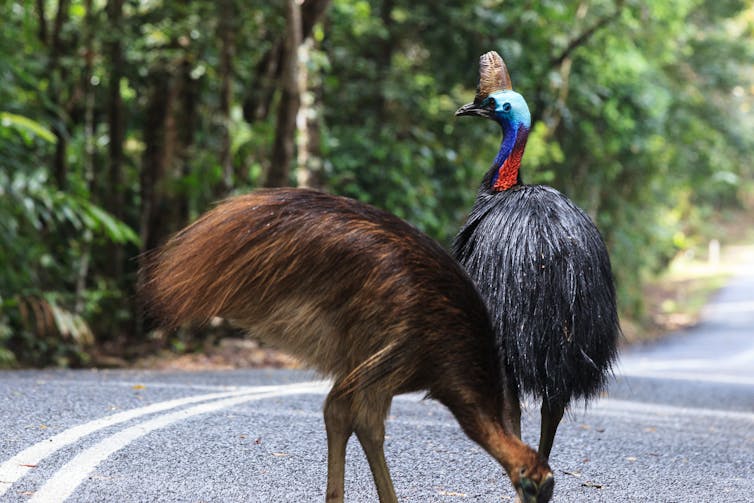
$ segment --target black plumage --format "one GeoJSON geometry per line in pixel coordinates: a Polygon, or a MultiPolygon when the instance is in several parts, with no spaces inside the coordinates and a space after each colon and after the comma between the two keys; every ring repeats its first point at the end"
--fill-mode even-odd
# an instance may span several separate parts
{"type": "Polygon", "coordinates": [[[617,320],[610,264],[605,245],[598,231],[588,216],[557,190],[544,186],[519,185],[508,190],[494,193],[481,191],[467,221],[457,236],[453,246],[453,253],[474,279],[488,305],[501,349],[519,391],[539,397],[551,403],[566,403],[574,398],[590,398],[604,387],[610,366],[616,352],[617,320]]]}
{"type": "MultiPolygon", "coordinates": [[[[496,332],[499,354],[505,363],[504,367],[519,396],[529,395],[542,399],[542,424],[539,452],[547,458],[564,410],[573,399],[590,399],[604,389],[611,374],[611,365],[616,357],[619,329],[615,292],[607,248],[598,230],[588,215],[561,193],[551,187],[522,184],[519,169],[531,124],[528,106],[521,95],[513,91],[505,64],[496,52],[482,55],[480,62],[480,85],[474,102],[459,109],[456,115],[473,115],[492,119],[503,128],[503,140],[500,151],[482,183],[473,209],[454,241],[453,252],[474,280],[488,306],[496,332]],[[488,68],[497,69],[493,76],[488,68]]],[[[507,419],[520,434],[520,407],[506,411],[507,419]]]]}

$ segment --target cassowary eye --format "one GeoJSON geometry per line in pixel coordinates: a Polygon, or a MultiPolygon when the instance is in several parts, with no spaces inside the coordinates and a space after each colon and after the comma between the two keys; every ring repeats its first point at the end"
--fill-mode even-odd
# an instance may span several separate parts
{"type": "Polygon", "coordinates": [[[496,107],[496,103],[495,99],[491,98],[490,98],[488,103],[488,107],[492,110],[494,110],[496,107]]]}
{"type": "Polygon", "coordinates": [[[506,102],[502,107],[502,110],[507,113],[508,112],[510,112],[511,108],[511,104],[506,102]]]}

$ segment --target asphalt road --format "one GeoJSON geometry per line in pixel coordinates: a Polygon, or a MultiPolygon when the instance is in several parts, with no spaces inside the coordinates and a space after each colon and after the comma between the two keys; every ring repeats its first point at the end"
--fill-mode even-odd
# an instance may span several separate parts
{"type": "MultiPolygon", "coordinates": [[[[0,373],[0,502],[38,501],[105,502],[294,502],[323,501],[326,472],[325,437],[320,405],[328,388],[312,373],[260,370],[187,373],[128,371],[25,371],[0,373]]],[[[634,350],[623,355],[618,375],[607,396],[586,407],[576,405],[562,425],[550,460],[556,476],[555,502],[754,502],[754,268],[744,269],[706,310],[703,322],[691,331],[673,335],[658,345],[634,350]]],[[[386,454],[400,500],[410,502],[513,502],[512,489],[496,463],[464,436],[450,414],[441,405],[414,395],[396,397],[387,426],[386,454]]],[[[355,440],[348,445],[346,501],[377,501],[366,460],[355,440]]],[[[535,406],[523,417],[525,439],[534,445],[539,425],[535,406]]]]}

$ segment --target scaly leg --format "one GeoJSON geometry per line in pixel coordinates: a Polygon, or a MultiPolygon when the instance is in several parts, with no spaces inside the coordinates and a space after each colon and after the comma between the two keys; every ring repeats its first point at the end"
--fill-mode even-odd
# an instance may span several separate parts
{"type": "Polygon", "coordinates": [[[384,398],[377,396],[361,396],[363,401],[356,399],[360,406],[355,426],[355,431],[365,453],[373,475],[379,498],[381,503],[397,503],[397,498],[384,454],[385,419],[389,410],[391,397],[384,398]]]}
{"type": "Polygon", "coordinates": [[[332,394],[327,397],[324,409],[324,417],[327,435],[328,451],[328,468],[326,502],[331,503],[343,503],[344,497],[345,458],[347,442],[353,432],[353,420],[350,400],[341,398],[332,398],[332,394]]]}
{"type": "Polygon", "coordinates": [[[555,435],[559,424],[564,414],[564,405],[559,403],[550,404],[546,399],[543,399],[541,410],[541,429],[538,453],[548,460],[553,444],[555,435]]]}

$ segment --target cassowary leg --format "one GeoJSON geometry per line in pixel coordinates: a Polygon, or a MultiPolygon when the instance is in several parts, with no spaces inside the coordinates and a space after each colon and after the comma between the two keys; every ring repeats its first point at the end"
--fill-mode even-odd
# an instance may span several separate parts
{"type": "Polygon", "coordinates": [[[355,431],[365,453],[373,475],[379,498],[381,503],[397,503],[397,499],[392,481],[384,455],[384,448],[385,422],[391,403],[391,397],[375,396],[369,396],[365,393],[353,399],[357,412],[355,427],[355,431]]]}
{"type": "Polygon", "coordinates": [[[325,402],[324,411],[324,419],[327,433],[328,453],[328,465],[326,503],[342,503],[344,499],[345,458],[347,442],[353,432],[353,416],[351,410],[351,400],[346,398],[333,398],[332,391],[325,402]]]}
{"type": "Polygon", "coordinates": [[[559,403],[549,403],[547,399],[543,399],[541,410],[541,429],[538,453],[548,460],[553,444],[555,435],[559,424],[564,414],[564,405],[559,403]]]}
{"type": "Polygon", "coordinates": [[[503,416],[503,420],[506,430],[512,433],[520,439],[521,437],[521,429],[520,425],[521,417],[521,408],[518,394],[514,387],[507,383],[504,390],[503,416]]]}

